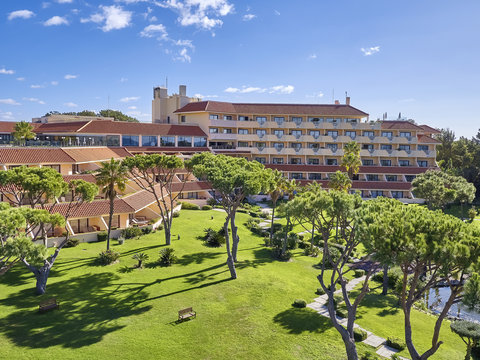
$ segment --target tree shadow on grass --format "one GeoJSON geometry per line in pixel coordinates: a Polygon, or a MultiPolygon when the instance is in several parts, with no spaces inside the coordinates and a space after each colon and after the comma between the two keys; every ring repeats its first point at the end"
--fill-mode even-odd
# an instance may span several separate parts
{"type": "Polygon", "coordinates": [[[0,333],[17,346],[33,348],[47,348],[51,346],[61,346],[67,348],[79,348],[99,342],[107,334],[121,329],[125,326],[116,324],[116,320],[123,318],[141,314],[151,309],[151,306],[135,307],[136,303],[148,296],[145,292],[126,287],[112,293],[111,287],[118,276],[112,273],[88,274],[65,281],[58,282],[50,285],[48,295],[40,297],[33,296],[31,289],[25,289],[7,298],[0,301],[0,305],[16,307],[20,310],[10,313],[7,317],[0,319],[0,333]],[[60,309],[41,314],[37,311],[39,301],[55,296],[60,304],[60,309]]]}
{"type": "Polygon", "coordinates": [[[330,319],[320,315],[313,310],[308,308],[299,309],[297,308],[293,308],[284,311],[276,315],[273,319],[273,321],[281,326],[292,334],[300,334],[304,332],[315,333],[322,333],[331,328],[332,326],[330,319]]]}
{"type": "Polygon", "coordinates": [[[382,295],[378,293],[374,293],[370,292],[365,297],[360,304],[360,306],[357,312],[357,319],[361,319],[365,313],[361,308],[373,308],[378,309],[377,315],[381,317],[396,315],[400,310],[398,305],[398,301],[394,295],[382,295]]]}
{"type": "Polygon", "coordinates": [[[199,253],[190,254],[186,254],[179,258],[177,262],[178,264],[183,266],[187,266],[193,263],[200,264],[202,264],[204,261],[216,259],[224,254],[221,252],[197,252],[199,253]]]}

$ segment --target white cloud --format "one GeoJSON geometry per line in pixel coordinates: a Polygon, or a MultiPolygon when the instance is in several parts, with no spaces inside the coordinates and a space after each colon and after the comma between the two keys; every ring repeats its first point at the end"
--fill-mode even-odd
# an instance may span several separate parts
{"type": "Polygon", "coordinates": [[[18,10],[16,11],[10,12],[8,16],[8,20],[12,20],[16,18],[28,19],[36,15],[35,14],[35,13],[29,10],[18,10]]]}
{"type": "Polygon", "coordinates": [[[364,56],[369,56],[379,52],[380,50],[380,46],[374,46],[376,47],[364,48],[359,49],[363,52],[364,56]]]}
{"type": "Polygon", "coordinates": [[[128,109],[132,110],[136,110],[138,108],[135,106],[129,106],[128,109]]]}
{"type": "Polygon", "coordinates": [[[256,15],[252,14],[246,14],[242,17],[243,21],[249,21],[257,17],[256,15]]]}
{"type": "Polygon", "coordinates": [[[5,99],[0,99],[0,104],[11,105],[20,105],[20,103],[19,103],[13,99],[9,98],[5,99]]]}
{"type": "Polygon", "coordinates": [[[45,87],[44,85],[34,84],[30,86],[30,88],[35,89],[43,88],[45,87]]]}
{"type": "Polygon", "coordinates": [[[44,8],[44,9],[49,7],[50,5],[50,3],[48,2],[42,2],[42,8],[44,8]]]}
{"type": "Polygon", "coordinates": [[[132,16],[132,12],[124,10],[121,6],[112,5],[108,6],[100,5],[101,13],[97,13],[93,14],[88,18],[82,18],[80,21],[83,23],[89,22],[100,23],[104,23],[101,29],[105,32],[121,29],[126,27],[130,25],[132,16]]]}
{"type": "Polygon", "coordinates": [[[67,19],[63,17],[58,16],[54,16],[52,17],[46,21],[44,23],[45,26],[53,26],[64,25],[68,25],[69,23],[67,19]]]}
{"type": "Polygon", "coordinates": [[[8,120],[13,120],[15,119],[12,112],[1,112],[0,110],[0,118],[1,120],[5,120],[10,121],[8,120]]]}
{"type": "Polygon", "coordinates": [[[135,97],[125,97],[120,99],[120,102],[127,102],[136,101],[140,99],[140,97],[136,96],[138,97],[133,96],[135,97]]]}
{"type": "Polygon", "coordinates": [[[191,61],[191,57],[188,53],[188,51],[186,47],[183,47],[179,52],[177,57],[175,57],[175,60],[180,60],[178,61],[186,62],[190,63],[191,61]]]}
{"type": "Polygon", "coordinates": [[[317,58],[317,54],[314,53],[314,54],[309,55],[308,58],[309,60],[313,60],[317,58]]]}
{"type": "Polygon", "coordinates": [[[68,102],[63,104],[66,106],[69,107],[78,107],[78,105],[72,102],[68,102]]]}
{"type": "Polygon", "coordinates": [[[183,26],[189,26],[193,25],[206,30],[210,30],[217,26],[221,26],[224,22],[218,17],[223,17],[234,12],[234,6],[227,1],[229,0],[165,0],[167,1],[155,3],[159,6],[172,9],[179,13],[178,21],[183,26]]]}
{"type": "Polygon", "coordinates": [[[73,3],[73,0],[56,0],[57,3],[62,4],[73,3]]]}
{"type": "Polygon", "coordinates": [[[78,75],[66,74],[64,77],[64,79],[69,80],[71,79],[75,79],[79,76],[78,75]]]}
{"type": "Polygon", "coordinates": [[[278,16],[280,16],[281,15],[279,11],[275,9],[274,10],[274,14],[278,16]]]}
{"type": "Polygon", "coordinates": [[[173,43],[177,46],[190,47],[188,48],[194,49],[194,44],[193,46],[192,40],[173,40],[173,43]]]}
{"type": "Polygon", "coordinates": [[[306,95],[307,98],[322,98],[324,96],[323,92],[319,91],[321,92],[317,92],[310,95],[306,95]]]}
{"type": "Polygon", "coordinates": [[[129,80],[126,78],[122,77],[120,80],[121,83],[127,82],[129,80]]]}
{"type": "Polygon", "coordinates": [[[56,86],[60,83],[57,81],[51,81],[51,83],[50,84],[54,86],[56,86]]]}
{"type": "Polygon", "coordinates": [[[25,77],[17,77],[16,80],[19,81],[25,81],[25,77]]]}
{"type": "Polygon", "coordinates": [[[193,97],[200,98],[217,98],[220,96],[216,95],[203,95],[198,93],[193,95],[195,96],[193,97]]]}
{"type": "Polygon", "coordinates": [[[163,24],[159,24],[155,25],[152,24],[147,26],[139,34],[143,37],[148,37],[150,38],[156,36],[160,40],[165,40],[168,38],[168,34],[164,25],[163,24]]]}
{"type": "Polygon", "coordinates": [[[24,97],[23,100],[33,102],[40,104],[45,104],[45,102],[37,98],[33,98],[33,97],[28,98],[24,97]]]}
{"type": "Polygon", "coordinates": [[[242,88],[230,87],[226,88],[223,92],[232,93],[263,93],[267,92],[271,94],[291,94],[294,90],[294,86],[290,85],[276,85],[278,86],[273,86],[269,88],[254,87],[248,86],[242,86],[242,88]]]}
{"type": "Polygon", "coordinates": [[[15,71],[10,69],[11,70],[4,69],[6,68],[1,68],[0,70],[0,74],[5,74],[10,75],[15,73],[15,71]]]}

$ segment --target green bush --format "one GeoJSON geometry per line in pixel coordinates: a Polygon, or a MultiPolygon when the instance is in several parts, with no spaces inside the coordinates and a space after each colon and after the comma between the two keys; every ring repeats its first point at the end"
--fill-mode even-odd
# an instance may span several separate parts
{"type": "Polygon", "coordinates": [[[309,246],[305,248],[304,249],[304,254],[305,256],[318,257],[318,256],[320,252],[319,248],[315,246],[312,248],[309,243],[309,246]]]}
{"type": "Polygon", "coordinates": [[[406,344],[405,343],[402,339],[394,337],[388,337],[386,342],[387,346],[391,347],[400,351],[404,350],[406,348],[406,344]]]}
{"type": "Polygon", "coordinates": [[[375,353],[371,351],[367,351],[361,356],[361,360],[380,360],[380,357],[375,353]]]}
{"type": "Polygon", "coordinates": [[[392,354],[391,356],[391,360],[401,360],[402,358],[397,354],[392,354]]]}
{"type": "Polygon", "coordinates": [[[348,316],[348,312],[345,308],[341,308],[336,310],[336,315],[342,318],[347,318],[348,316]]]}
{"type": "Polygon", "coordinates": [[[291,231],[288,235],[287,240],[287,248],[292,250],[297,248],[298,242],[298,236],[296,233],[292,232],[291,231]]]}
{"type": "Polygon", "coordinates": [[[218,204],[216,199],[213,197],[207,199],[207,204],[213,208],[218,204]]]}
{"type": "Polygon", "coordinates": [[[108,236],[108,233],[104,231],[97,233],[97,241],[99,242],[106,241],[108,236]]]}
{"type": "Polygon", "coordinates": [[[355,278],[359,278],[365,275],[365,270],[361,269],[355,269],[354,272],[354,276],[355,278]]]}
{"type": "Polygon", "coordinates": [[[303,241],[299,239],[298,244],[297,242],[298,248],[303,249],[305,249],[310,248],[310,244],[308,242],[304,241],[303,241]]]}
{"type": "Polygon", "coordinates": [[[163,230],[164,228],[163,224],[159,224],[161,225],[157,226],[156,230],[163,230]]]}
{"type": "Polygon", "coordinates": [[[204,229],[205,236],[204,234],[203,240],[207,246],[212,247],[221,247],[225,242],[224,230],[222,227],[219,231],[215,231],[215,230],[211,228],[206,228],[208,229],[204,229]]]}
{"type": "Polygon", "coordinates": [[[139,268],[143,268],[143,266],[144,262],[148,260],[149,257],[148,254],[142,252],[140,253],[135,253],[132,257],[132,259],[137,260],[138,262],[136,267],[139,268]]]}
{"type": "Polygon", "coordinates": [[[291,259],[292,255],[292,253],[288,250],[284,251],[286,252],[282,254],[282,248],[280,247],[273,247],[272,250],[272,254],[274,258],[283,261],[287,261],[291,259]]]}
{"type": "Polygon", "coordinates": [[[119,259],[120,255],[119,253],[115,251],[110,249],[111,250],[107,250],[100,253],[97,259],[97,262],[102,265],[108,265],[113,263],[117,260],[119,259]]]}
{"type": "Polygon", "coordinates": [[[123,245],[125,240],[124,238],[120,237],[118,240],[118,245],[123,245]]]}
{"type": "Polygon", "coordinates": [[[143,227],[141,228],[142,234],[146,235],[147,234],[151,233],[152,232],[152,228],[148,226],[143,227]]]}
{"type": "Polygon", "coordinates": [[[123,229],[121,232],[121,236],[125,238],[126,239],[130,239],[134,238],[139,237],[144,234],[141,228],[137,227],[130,227],[123,229]]]}
{"type": "Polygon", "coordinates": [[[261,211],[263,212],[260,212],[259,216],[264,219],[268,219],[269,217],[269,216],[268,212],[261,211]]]}
{"type": "Polygon", "coordinates": [[[160,257],[159,261],[160,265],[165,266],[170,266],[178,261],[178,260],[175,254],[174,256],[174,251],[176,251],[172,248],[165,248],[160,251],[160,257]]]}
{"type": "Polygon", "coordinates": [[[75,247],[79,245],[80,241],[79,239],[73,238],[69,238],[65,244],[64,247],[66,248],[75,247]]]}
{"type": "Polygon", "coordinates": [[[477,215],[477,211],[475,207],[473,205],[473,207],[469,209],[468,213],[468,217],[471,222],[475,219],[477,215]]]}
{"type": "Polygon", "coordinates": [[[364,341],[367,337],[367,332],[358,328],[354,328],[354,338],[356,342],[359,342],[364,341]]]}
{"type": "MultiPolygon", "coordinates": [[[[335,263],[340,259],[341,255],[341,253],[339,249],[335,247],[331,246],[328,247],[330,255],[330,256],[333,262],[335,263]]],[[[332,267],[332,265],[328,259],[327,257],[325,260],[325,265],[326,269],[331,269],[332,267]]],[[[319,264],[320,268],[322,266],[323,260],[319,264]]]]}
{"type": "Polygon", "coordinates": [[[174,218],[178,218],[180,215],[180,211],[175,211],[177,212],[173,212],[172,217],[174,218]]]}
{"type": "Polygon", "coordinates": [[[293,303],[292,304],[293,307],[300,308],[305,308],[307,304],[305,300],[301,299],[295,299],[293,303]]]}
{"type": "Polygon", "coordinates": [[[343,295],[341,294],[334,294],[333,299],[334,304],[334,308],[337,309],[339,305],[341,305],[344,301],[343,295]]]}
{"type": "Polygon", "coordinates": [[[182,209],[189,210],[200,210],[200,206],[196,204],[185,202],[181,202],[182,206],[182,209]]]}
{"type": "Polygon", "coordinates": [[[318,295],[323,295],[325,294],[325,290],[324,292],[323,288],[319,287],[321,288],[317,288],[316,293],[318,295]]]}
{"type": "Polygon", "coordinates": [[[212,206],[208,205],[203,205],[201,209],[204,210],[212,210],[212,206]]]}

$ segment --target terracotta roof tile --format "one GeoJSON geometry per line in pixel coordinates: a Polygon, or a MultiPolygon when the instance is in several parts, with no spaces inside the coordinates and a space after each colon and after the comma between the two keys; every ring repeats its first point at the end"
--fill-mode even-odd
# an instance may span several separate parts
{"type": "Polygon", "coordinates": [[[88,121],[76,121],[72,122],[68,122],[50,123],[35,124],[35,133],[67,133],[76,132],[84,126],[90,122],[88,121]]]}
{"type": "Polygon", "coordinates": [[[0,133],[10,133],[14,132],[16,122],[2,121],[0,121],[0,133]]]}
{"type": "MultiPolygon", "coordinates": [[[[109,200],[99,200],[88,203],[83,203],[72,212],[71,213],[70,218],[82,218],[102,216],[108,216],[110,204],[109,200]]],[[[114,202],[114,214],[134,213],[136,211],[122,199],[116,199],[114,202]]],[[[68,207],[68,203],[62,203],[55,205],[52,213],[59,213],[65,217],[68,207]]]]}
{"type": "Polygon", "coordinates": [[[437,134],[441,133],[441,131],[432,127],[431,127],[427,125],[420,125],[420,126],[426,133],[431,134],[437,134]]]}
{"type": "Polygon", "coordinates": [[[122,148],[93,147],[84,147],[82,148],[62,148],[63,151],[68,155],[77,163],[87,162],[104,161],[110,160],[111,158],[118,159],[124,158],[132,155],[126,151],[118,150],[122,148]]]}
{"type": "Polygon", "coordinates": [[[95,176],[92,174],[76,174],[74,175],[63,175],[63,177],[64,181],[69,182],[73,180],[83,180],[92,183],[96,183],[95,176]]]}
{"type": "Polygon", "coordinates": [[[410,130],[423,131],[423,128],[408,121],[402,120],[383,120],[385,121],[381,121],[381,128],[384,129],[391,129],[406,130],[410,130]]]}
{"type": "Polygon", "coordinates": [[[10,148],[4,147],[0,147],[0,164],[7,164],[17,165],[28,164],[47,164],[70,163],[76,162],[75,160],[60,148],[34,148],[26,147],[18,148],[14,147],[10,148]]]}
{"type": "Polygon", "coordinates": [[[442,142],[438,140],[426,135],[419,135],[418,138],[418,142],[421,143],[430,143],[438,144],[442,142]]]}

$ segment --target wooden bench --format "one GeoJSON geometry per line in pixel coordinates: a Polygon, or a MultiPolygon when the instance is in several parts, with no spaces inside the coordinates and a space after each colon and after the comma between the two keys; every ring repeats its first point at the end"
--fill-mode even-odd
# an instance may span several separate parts
{"type": "Polygon", "coordinates": [[[43,313],[44,312],[54,309],[58,309],[59,308],[59,304],[56,299],[57,298],[51,298],[49,299],[44,301],[39,304],[39,312],[43,313]]]}
{"type": "Polygon", "coordinates": [[[178,311],[178,321],[183,321],[192,317],[195,318],[196,318],[196,313],[197,312],[193,311],[192,307],[190,307],[178,311]]]}

